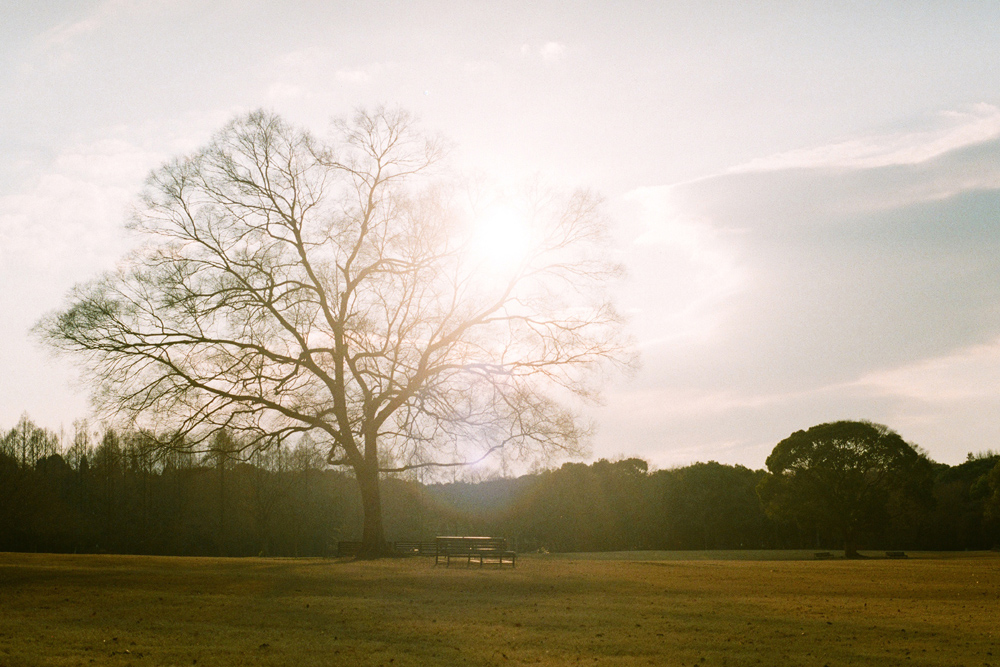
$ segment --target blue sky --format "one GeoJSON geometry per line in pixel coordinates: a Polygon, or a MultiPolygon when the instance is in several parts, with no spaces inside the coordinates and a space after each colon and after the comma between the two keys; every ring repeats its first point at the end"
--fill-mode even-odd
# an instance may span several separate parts
{"type": "Polygon", "coordinates": [[[455,163],[514,179],[541,173],[550,181],[604,192],[629,278],[618,288],[644,359],[640,374],[609,386],[594,443],[594,456],[639,455],[662,467],[710,459],[759,467],[775,443],[793,431],[833,419],[870,419],[887,424],[943,462],[1000,445],[1000,108],[1000,5],[990,2],[753,3],[715,2],[554,3],[550,2],[178,2],[119,1],[26,3],[5,10],[0,39],[0,285],[0,427],[10,427],[24,411],[53,429],[87,415],[86,393],[64,361],[51,358],[26,332],[41,315],[58,306],[71,286],[113,266],[130,244],[121,222],[146,173],[169,157],[197,148],[235,112],[263,106],[322,133],[331,117],[383,102],[401,105],[456,143],[455,163]]]}

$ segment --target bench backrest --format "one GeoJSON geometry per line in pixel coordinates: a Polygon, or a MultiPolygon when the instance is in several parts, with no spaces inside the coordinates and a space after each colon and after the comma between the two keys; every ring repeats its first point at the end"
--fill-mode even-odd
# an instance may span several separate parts
{"type": "Polygon", "coordinates": [[[487,537],[436,537],[436,548],[438,553],[463,554],[484,551],[507,551],[507,538],[487,537]]]}

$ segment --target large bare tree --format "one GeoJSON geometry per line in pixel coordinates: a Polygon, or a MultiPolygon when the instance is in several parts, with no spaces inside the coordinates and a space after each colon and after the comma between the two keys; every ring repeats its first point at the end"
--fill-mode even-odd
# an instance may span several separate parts
{"type": "Polygon", "coordinates": [[[145,243],[113,272],[72,290],[67,307],[39,322],[38,332],[55,347],[78,356],[94,386],[97,405],[170,437],[164,446],[207,447],[213,432],[225,427],[248,453],[304,432],[326,448],[328,463],[353,469],[365,507],[362,554],[374,557],[385,550],[379,484],[380,475],[422,468],[463,465],[492,458],[507,461],[581,452],[589,427],[573,397],[593,399],[609,366],[629,364],[627,343],[603,288],[618,269],[608,258],[599,199],[587,192],[560,193],[537,188],[514,202],[502,203],[496,195],[470,197],[439,171],[442,142],[419,132],[404,111],[381,109],[335,123],[331,140],[322,141],[267,112],[254,112],[231,121],[203,150],[153,171],[129,225],[145,243]]]}

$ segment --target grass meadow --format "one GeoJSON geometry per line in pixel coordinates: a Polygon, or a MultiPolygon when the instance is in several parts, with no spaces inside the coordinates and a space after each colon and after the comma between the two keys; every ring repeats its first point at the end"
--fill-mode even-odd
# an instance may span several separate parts
{"type": "Polygon", "coordinates": [[[953,555],[919,554],[907,560],[814,560],[797,553],[673,553],[520,556],[517,568],[433,566],[433,558],[419,557],[369,562],[315,559],[217,559],[87,555],[0,554],[0,665],[384,665],[393,667],[439,665],[813,665],[930,665],[979,667],[1000,665],[1000,555],[994,553],[953,555]]]}

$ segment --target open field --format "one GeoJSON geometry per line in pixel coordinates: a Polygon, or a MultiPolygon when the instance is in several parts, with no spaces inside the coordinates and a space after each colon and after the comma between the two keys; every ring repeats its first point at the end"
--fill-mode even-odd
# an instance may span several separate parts
{"type": "Polygon", "coordinates": [[[228,559],[0,554],[0,665],[473,665],[560,664],[641,665],[933,665],[1000,666],[1000,555],[970,554],[954,557],[923,556],[906,560],[683,560],[650,553],[647,560],[552,556],[522,557],[516,569],[433,567],[433,559],[416,558],[369,562],[319,560],[228,559]]]}

